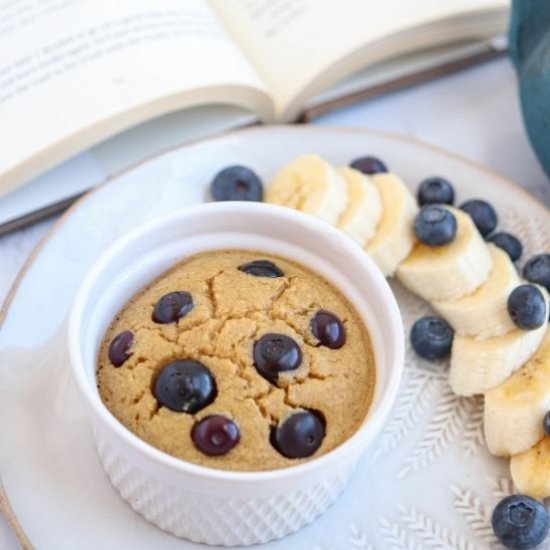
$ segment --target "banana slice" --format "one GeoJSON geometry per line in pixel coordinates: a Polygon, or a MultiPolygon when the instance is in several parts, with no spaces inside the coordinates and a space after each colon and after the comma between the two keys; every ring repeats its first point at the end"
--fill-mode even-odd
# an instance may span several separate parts
{"type": "Polygon", "coordinates": [[[550,437],[545,436],[539,442],[526,452],[513,456],[510,462],[511,477],[518,492],[539,499],[544,499],[550,496],[550,437]]]}
{"type": "Polygon", "coordinates": [[[357,170],[346,167],[338,168],[338,172],[344,179],[348,188],[348,203],[338,222],[338,228],[347,234],[363,247],[373,236],[382,214],[382,206],[380,194],[376,187],[367,176],[357,170]]]}
{"type": "Polygon", "coordinates": [[[402,264],[397,268],[397,276],[402,283],[414,293],[428,301],[443,300],[452,300],[473,292],[478,287],[488,278],[492,267],[492,258],[489,250],[469,215],[455,208],[448,207],[455,216],[457,223],[457,230],[455,238],[451,243],[441,246],[428,246],[422,243],[418,243],[412,252],[402,264]]]}
{"type": "Polygon", "coordinates": [[[348,201],[348,190],[345,180],[332,166],[317,155],[303,155],[295,159],[283,167],[275,176],[268,187],[266,195],[266,201],[271,203],[289,207],[315,216],[335,226],[346,208],[348,201]]]}
{"type": "Polygon", "coordinates": [[[525,452],[538,442],[544,435],[542,424],[545,415],[550,409],[550,329],[546,329],[546,337],[533,357],[507,380],[502,384],[485,393],[484,407],[484,424],[485,438],[489,451],[495,456],[509,456],[525,452]]]}
{"type": "Polygon", "coordinates": [[[366,251],[385,276],[393,276],[398,265],[408,256],[416,241],[413,229],[413,221],[418,209],[415,199],[401,179],[391,173],[380,173],[371,176],[370,178],[377,188],[382,198],[382,216],[377,229],[372,239],[365,248],[366,251]]]}
{"type": "Polygon", "coordinates": [[[520,279],[514,265],[506,252],[492,244],[488,244],[492,260],[492,269],[488,279],[473,292],[455,300],[436,300],[431,304],[437,312],[447,320],[458,334],[474,336],[479,339],[506,334],[516,328],[507,311],[507,299],[512,290],[520,284],[520,279]]]}
{"type": "MultiPolygon", "coordinates": [[[[469,396],[484,393],[501,384],[514,372],[533,356],[543,339],[548,325],[544,324],[535,330],[525,331],[517,328],[507,334],[480,340],[470,336],[455,335],[452,346],[449,375],[449,380],[452,390],[459,395],[469,396]]],[[[546,310],[548,313],[548,294],[545,289],[539,287],[544,295],[546,303],[546,310]]]]}

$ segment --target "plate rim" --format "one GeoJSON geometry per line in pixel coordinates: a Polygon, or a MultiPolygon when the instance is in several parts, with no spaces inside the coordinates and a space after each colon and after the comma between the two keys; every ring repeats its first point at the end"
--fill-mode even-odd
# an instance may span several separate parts
{"type": "MultiPolygon", "coordinates": [[[[108,177],[78,199],[63,213],[58,218],[40,239],[24,262],[10,286],[0,308],[0,331],[8,315],[12,303],[23,280],[46,245],[72,215],[80,207],[99,190],[114,182],[126,174],[144,165],[172,152],[190,147],[229,139],[235,136],[247,136],[251,134],[265,134],[283,132],[310,132],[330,134],[349,134],[366,135],[400,142],[411,143],[438,154],[449,157],[488,175],[506,187],[511,188],[515,193],[520,192],[526,201],[550,214],[550,209],[519,184],[477,162],[444,148],[404,134],[359,127],[298,125],[274,125],[266,126],[259,125],[240,128],[205,138],[193,140],[182,145],[177,145],[148,156],[108,177]]],[[[32,550],[34,547],[21,526],[11,506],[1,480],[2,476],[0,471],[0,512],[4,517],[14,536],[24,550],[32,550]]]]}

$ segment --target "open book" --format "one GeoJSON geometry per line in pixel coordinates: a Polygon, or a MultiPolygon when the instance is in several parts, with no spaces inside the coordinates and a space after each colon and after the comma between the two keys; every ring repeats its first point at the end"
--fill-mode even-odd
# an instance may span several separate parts
{"type": "Polygon", "coordinates": [[[355,98],[393,82],[407,82],[413,75],[433,73],[434,68],[460,64],[466,59],[488,57],[494,49],[491,39],[506,31],[508,0],[40,0],[0,0],[0,226],[11,218],[66,198],[103,178],[153,152],[147,147],[152,141],[161,149],[218,131],[251,122],[295,121],[299,115],[317,115],[344,98],[355,98]],[[41,173],[90,148],[96,174],[85,176],[75,189],[66,183],[71,170],[82,173],[78,160],[31,182],[41,173]]]}

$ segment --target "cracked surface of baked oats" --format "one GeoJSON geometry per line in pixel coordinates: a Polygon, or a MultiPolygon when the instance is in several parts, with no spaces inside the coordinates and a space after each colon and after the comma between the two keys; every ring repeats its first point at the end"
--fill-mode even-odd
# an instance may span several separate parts
{"type": "Polygon", "coordinates": [[[143,440],[167,453],[190,462],[221,469],[253,471],[283,468],[326,453],[350,437],[364,420],[371,402],[375,380],[374,358],[368,333],[355,310],[342,294],[320,276],[291,261],[257,252],[239,251],[216,251],[199,254],[185,259],[132,298],[120,311],[106,333],[98,358],[98,388],[105,405],[118,420],[143,440]],[[200,362],[208,368],[215,380],[217,392],[213,401],[194,414],[173,411],[159,403],[154,394],[154,382],[161,368],[174,360],[191,360],[200,362]],[[326,433],[321,445],[311,457],[293,459],[282,456],[270,443],[270,430],[294,413],[306,409],[320,412],[326,422],[326,433]],[[253,361],[253,345],[261,337],[269,332],[290,336],[301,348],[302,361],[297,369],[279,374],[275,384],[258,374],[253,361]],[[194,424],[210,415],[223,415],[236,422],[240,433],[240,442],[224,456],[207,456],[194,446],[191,435],[194,424]],[[331,349],[320,344],[311,331],[311,320],[319,310],[330,311],[339,317],[346,330],[345,344],[340,349],[331,349]],[[169,293],[182,291],[191,293],[193,308],[176,322],[160,324],[153,321],[152,312],[159,299],[169,293]],[[109,361],[109,343],[122,331],[132,331],[133,339],[127,359],[117,368],[109,361]],[[284,272],[281,277],[258,277],[239,271],[239,266],[258,259],[268,259],[284,272]]]}

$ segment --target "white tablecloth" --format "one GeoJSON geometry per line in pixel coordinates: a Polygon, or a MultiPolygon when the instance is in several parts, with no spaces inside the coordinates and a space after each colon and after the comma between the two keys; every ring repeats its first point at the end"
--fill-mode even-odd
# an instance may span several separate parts
{"type": "MultiPolygon", "coordinates": [[[[315,124],[334,126],[366,127],[408,135],[449,150],[482,164],[520,184],[550,207],[550,181],[541,169],[531,150],[522,124],[516,86],[515,74],[507,59],[500,59],[436,81],[398,92],[324,116],[315,124]]],[[[0,301],[4,300],[14,279],[31,251],[51,226],[53,219],[0,238],[0,255],[2,262],[0,273],[0,301]]],[[[19,548],[0,517],[0,549],[12,550],[19,548]]]]}

